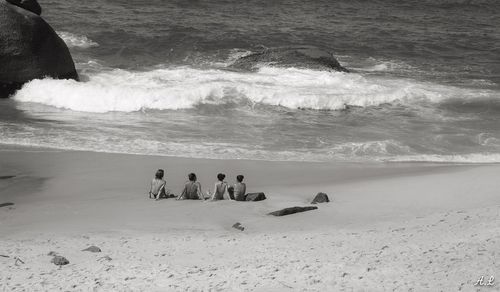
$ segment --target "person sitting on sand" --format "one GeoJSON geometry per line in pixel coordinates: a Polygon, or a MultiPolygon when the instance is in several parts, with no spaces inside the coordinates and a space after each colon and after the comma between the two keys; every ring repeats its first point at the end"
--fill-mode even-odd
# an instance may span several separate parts
{"type": "Polygon", "coordinates": [[[178,200],[183,199],[191,199],[193,200],[204,199],[204,197],[201,190],[201,184],[195,180],[197,180],[195,173],[190,173],[188,176],[189,181],[187,182],[186,183],[182,192],[178,199],[178,200]]]}
{"type": "Polygon", "coordinates": [[[244,178],[244,176],[243,175],[239,175],[236,177],[237,181],[233,186],[234,192],[234,196],[236,201],[245,201],[246,197],[245,198],[246,188],[246,184],[242,182],[244,178]]]}
{"type": "MultiPolygon", "coordinates": [[[[228,185],[224,180],[225,176],[226,178],[225,174],[219,173],[217,176],[218,181],[215,184],[213,194],[210,196],[211,200],[222,200],[224,199],[224,195],[227,191],[228,187],[228,185]]],[[[229,196],[228,194],[228,199],[232,199],[229,196]]]]}
{"type": "Polygon", "coordinates": [[[165,189],[166,185],[166,181],[164,179],[163,181],[164,174],[164,170],[162,169],[158,169],[155,175],[155,178],[152,180],[150,189],[149,194],[149,198],[153,198],[157,200],[161,198],[166,198],[171,197],[170,191],[165,189]]]}

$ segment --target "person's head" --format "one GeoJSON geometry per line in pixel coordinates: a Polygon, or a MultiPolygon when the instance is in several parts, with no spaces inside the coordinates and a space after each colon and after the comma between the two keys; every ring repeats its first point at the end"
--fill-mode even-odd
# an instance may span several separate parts
{"type": "Polygon", "coordinates": [[[195,182],[197,178],[196,179],[196,174],[192,173],[191,172],[188,176],[189,181],[195,182]]]}
{"type": "Polygon", "coordinates": [[[237,175],[236,179],[238,180],[236,181],[241,183],[243,181],[244,177],[243,175],[237,175]]]}
{"type": "Polygon", "coordinates": [[[223,181],[226,176],[224,175],[226,174],[220,173],[217,175],[217,179],[220,181],[223,181]]]}
{"type": "Polygon", "coordinates": [[[158,169],[155,175],[155,178],[158,179],[162,179],[164,176],[164,170],[162,169],[158,169]]]}

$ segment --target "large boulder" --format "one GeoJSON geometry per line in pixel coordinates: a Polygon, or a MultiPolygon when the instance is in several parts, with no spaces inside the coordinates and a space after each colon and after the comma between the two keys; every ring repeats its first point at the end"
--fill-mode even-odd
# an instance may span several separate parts
{"type": "Polygon", "coordinates": [[[51,77],[57,79],[72,79],[79,80],[73,60],[65,43],[45,21],[40,16],[25,9],[11,4],[4,0],[0,0],[0,97],[7,97],[18,89],[25,83],[31,80],[47,77],[51,77]]]}
{"type": "Polygon", "coordinates": [[[41,15],[42,11],[42,9],[38,2],[35,0],[5,0],[8,2],[12,4],[20,7],[24,9],[32,12],[38,15],[41,15]]]}
{"type": "Polygon", "coordinates": [[[263,64],[284,67],[291,67],[306,68],[322,70],[331,70],[335,71],[348,72],[348,70],[339,64],[335,57],[330,52],[311,46],[302,46],[300,47],[289,47],[267,48],[260,52],[250,54],[237,59],[230,67],[239,69],[250,70],[254,69],[263,64]]]}

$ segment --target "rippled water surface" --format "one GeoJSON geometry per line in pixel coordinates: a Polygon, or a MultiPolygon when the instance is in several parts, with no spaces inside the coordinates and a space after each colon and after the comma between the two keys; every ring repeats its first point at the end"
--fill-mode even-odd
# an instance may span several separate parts
{"type": "Polygon", "coordinates": [[[500,34],[500,5],[495,1],[308,1],[144,1],[74,1],[42,0],[43,15],[69,46],[83,82],[44,79],[32,81],[10,100],[0,100],[0,127],[2,143],[101,151],[197,157],[332,161],[339,160],[368,160],[478,162],[500,162],[500,34]],[[300,68],[279,68],[263,63],[256,72],[228,70],[228,66],[238,57],[267,48],[309,44],[332,52],[351,73],[341,73],[300,68]]]}

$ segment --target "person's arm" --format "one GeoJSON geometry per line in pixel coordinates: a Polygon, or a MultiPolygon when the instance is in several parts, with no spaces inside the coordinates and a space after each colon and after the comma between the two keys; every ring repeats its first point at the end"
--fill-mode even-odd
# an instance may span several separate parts
{"type": "Polygon", "coordinates": [[[228,200],[232,200],[229,193],[228,189],[229,185],[226,183],[224,183],[224,194],[226,194],[228,199],[228,200]]]}
{"type": "Polygon", "coordinates": [[[201,185],[198,181],[197,183],[197,188],[198,196],[200,200],[204,200],[205,199],[203,194],[202,193],[201,185]]]}
{"type": "Polygon", "coordinates": [[[212,193],[209,193],[210,197],[210,200],[215,200],[215,196],[217,191],[217,181],[214,185],[214,189],[212,193]]]}
{"type": "Polygon", "coordinates": [[[161,196],[165,194],[165,188],[166,182],[163,182],[158,191],[158,194],[156,196],[156,200],[158,200],[162,197],[161,196]]]}
{"type": "Polygon", "coordinates": [[[181,194],[177,199],[178,200],[184,199],[183,198],[185,195],[187,191],[186,185],[185,185],[183,190],[181,194]]]}
{"type": "Polygon", "coordinates": [[[152,179],[150,186],[149,194],[149,198],[152,198],[153,182],[153,181],[152,179]]]}

